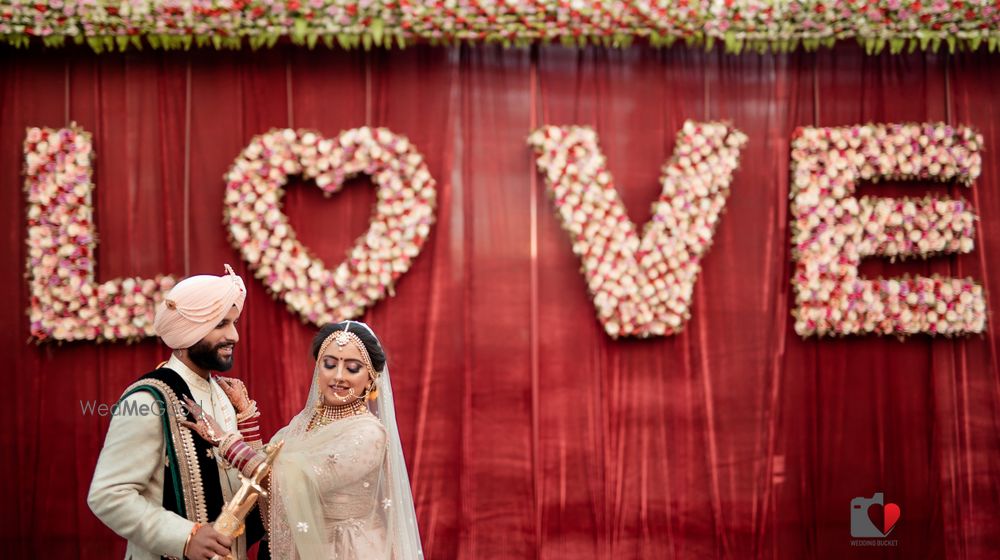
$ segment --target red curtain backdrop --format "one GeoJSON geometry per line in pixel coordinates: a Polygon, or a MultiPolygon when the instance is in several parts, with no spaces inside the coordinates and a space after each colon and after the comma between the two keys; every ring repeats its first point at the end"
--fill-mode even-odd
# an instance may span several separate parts
{"type": "MultiPolygon", "coordinates": [[[[221,222],[225,171],[250,138],[273,127],[312,127],[328,135],[360,125],[385,126],[412,139],[425,156],[439,187],[438,221],[423,252],[390,297],[365,314],[387,347],[425,552],[430,559],[555,558],[995,558],[1000,547],[1000,393],[995,320],[985,335],[956,339],[855,337],[841,340],[803,340],[792,331],[788,210],[789,141],[796,126],[939,120],[976,126],[985,136],[983,173],[969,196],[980,215],[975,253],[901,264],[875,258],[863,266],[866,274],[938,273],[973,277],[986,286],[994,318],[1000,301],[1000,59],[983,54],[867,56],[853,46],[812,54],[734,56],[686,49],[570,49],[552,46],[530,49],[424,47],[371,53],[279,48],[270,51],[102,54],[73,50],[0,50],[0,223],[2,248],[0,325],[6,365],[3,375],[0,541],[5,557],[120,558],[125,544],[91,514],[84,500],[109,419],[82,414],[80,401],[114,402],[128,383],[168,355],[155,339],[139,343],[35,345],[28,340],[25,227],[21,145],[26,125],[58,127],[75,121],[94,134],[99,280],[128,275],[219,273],[230,262],[249,282],[235,369],[262,405],[264,431],[270,435],[302,407],[311,371],[308,344],[314,331],[267,294],[230,245],[221,222]],[[659,168],[672,152],[676,132],[687,119],[729,119],[749,137],[727,206],[695,289],[692,318],[680,335],[649,340],[611,340],[599,325],[567,236],[557,222],[525,137],[542,123],[594,125],[633,221],[644,222],[659,191],[659,168]],[[893,547],[877,550],[850,546],[850,500],[879,491],[902,509],[893,547]]],[[[374,195],[363,177],[329,200],[307,183],[288,184],[285,208],[303,241],[331,266],[366,228],[374,195]]],[[[917,196],[934,189],[958,195],[959,187],[924,184],[863,185],[862,192],[917,196]]]]}

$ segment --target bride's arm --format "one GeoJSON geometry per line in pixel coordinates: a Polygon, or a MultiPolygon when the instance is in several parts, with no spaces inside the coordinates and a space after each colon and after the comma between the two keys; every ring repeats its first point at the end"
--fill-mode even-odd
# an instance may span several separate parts
{"type": "Polygon", "coordinates": [[[217,377],[217,382],[229,399],[237,414],[237,429],[246,443],[256,450],[260,450],[263,446],[259,428],[259,419],[260,415],[256,401],[250,399],[245,383],[235,378],[217,377]]]}
{"type": "MultiPolygon", "coordinates": [[[[284,435],[289,427],[285,426],[278,431],[267,445],[263,445],[258,431],[253,429],[252,436],[248,436],[242,428],[239,433],[226,434],[220,441],[219,451],[225,461],[232,467],[237,469],[246,477],[253,476],[258,466],[266,459],[266,453],[270,446],[284,439],[284,435]]],[[[265,480],[265,484],[270,484],[270,476],[265,480]]]]}
{"type": "Polygon", "coordinates": [[[225,433],[212,416],[204,411],[198,404],[189,399],[185,399],[188,408],[196,419],[195,423],[183,419],[180,424],[192,430],[205,440],[217,448],[219,453],[229,466],[238,470],[246,477],[253,476],[258,466],[265,460],[265,456],[261,451],[259,431],[255,429],[246,435],[240,431],[225,433]],[[247,441],[247,437],[253,438],[247,441]]]}

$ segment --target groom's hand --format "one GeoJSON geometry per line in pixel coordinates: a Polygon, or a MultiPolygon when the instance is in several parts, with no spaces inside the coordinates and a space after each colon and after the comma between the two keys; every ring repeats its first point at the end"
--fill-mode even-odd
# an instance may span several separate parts
{"type": "Polygon", "coordinates": [[[196,421],[180,420],[179,424],[195,432],[206,441],[214,446],[218,446],[222,437],[224,436],[224,432],[214,418],[208,414],[194,401],[188,397],[184,395],[185,404],[187,408],[196,421]]]}
{"type": "Polygon", "coordinates": [[[185,552],[185,557],[191,560],[210,560],[214,557],[224,558],[231,554],[230,547],[232,543],[232,539],[218,532],[210,525],[205,525],[199,529],[191,539],[185,552]]]}

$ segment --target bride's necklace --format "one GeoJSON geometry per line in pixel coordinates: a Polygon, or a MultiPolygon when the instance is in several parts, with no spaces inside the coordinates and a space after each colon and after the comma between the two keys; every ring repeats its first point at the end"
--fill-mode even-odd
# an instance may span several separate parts
{"type": "Polygon", "coordinates": [[[337,420],[367,413],[368,410],[362,399],[357,399],[349,404],[333,406],[322,404],[317,407],[313,415],[307,428],[308,431],[327,425],[337,420]]]}

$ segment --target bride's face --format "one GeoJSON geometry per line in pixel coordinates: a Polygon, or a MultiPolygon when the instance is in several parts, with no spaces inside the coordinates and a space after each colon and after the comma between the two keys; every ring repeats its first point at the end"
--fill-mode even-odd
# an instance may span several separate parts
{"type": "Polygon", "coordinates": [[[369,382],[369,374],[362,360],[362,353],[353,343],[349,343],[342,347],[332,342],[320,358],[320,369],[318,383],[321,388],[325,404],[334,406],[351,403],[363,394],[369,382]]]}

